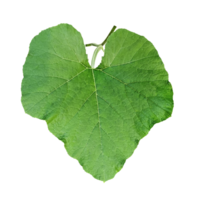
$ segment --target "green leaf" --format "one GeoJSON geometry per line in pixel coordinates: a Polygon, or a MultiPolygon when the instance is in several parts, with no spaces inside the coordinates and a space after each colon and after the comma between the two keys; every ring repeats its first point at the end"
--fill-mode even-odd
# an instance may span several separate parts
{"type": "Polygon", "coordinates": [[[69,155],[78,160],[85,170],[99,180],[106,181],[114,177],[117,172],[122,168],[127,158],[131,156],[138,144],[140,139],[147,135],[149,131],[155,123],[161,122],[171,116],[173,105],[173,94],[171,85],[168,80],[168,74],[165,69],[164,65],[155,48],[146,38],[124,29],[119,29],[108,38],[105,49],[105,54],[100,65],[96,69],[92,69],[88,62],[84,44],[80,33],[70,25],[66,24],[59,25],[42,31],[39,35],[35,36],[31,42],[28,55],[23,68],[24,77],[22,83],[22,103],[26,113],[34,117],[41,119],[46,120],[49,129],[58,139],[62,140],[69,155]]]}

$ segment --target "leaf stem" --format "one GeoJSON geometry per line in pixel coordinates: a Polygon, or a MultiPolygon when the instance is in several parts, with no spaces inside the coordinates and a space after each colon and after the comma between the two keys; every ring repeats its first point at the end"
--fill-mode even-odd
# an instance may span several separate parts
{"type": "Polygon", "coordinates": [[[91,57],[90,64],[91,64],[91,68],[94,69],[96,67],[99,54],[102,52],[103,48],[103,47],[104,46],[100,45],[94,48],[92,53],[93,53],[91,57]]]}
{"type": "Polygon", "coordinates": [[[112,34],[117,27],[115,26],[113,26],[113,27],[106,38],[101,44],[98,44],[92,43],[84,45],[87,47],[90,46],[96,46],[97,47],[94,52],[93,55],[91,63],[91,67],[94,68],[95,68],[95,62],[97,55],[100,50],[103,50],[104,52],[103,46],[107,41],[108,37],[112,34]]]}
{"type": "Polygon", "coordinates": [[[114,26],[113,27],[106,38],[101,44],[103,46],[106,42],[108,38],[114,31],[114,30],[118,27],[114,26]]]}
{"type": "Polygon", "coordinates": [[[93,43],[88,44],[84,45],[87,47],[90,46],[94,46],[98,47],[100,45],[93,43]]]}
{"type": "Polygon", "coordinates": [[[113,25],[112,25],[108,31],[108,32],[105,36],[100,43],[96,42],[89,42],[85,44],[86,49],[87,48],[94,47],[98,47],[100,45],[104,46],[108,38],[118,27],[119,26],[113,25]]]}

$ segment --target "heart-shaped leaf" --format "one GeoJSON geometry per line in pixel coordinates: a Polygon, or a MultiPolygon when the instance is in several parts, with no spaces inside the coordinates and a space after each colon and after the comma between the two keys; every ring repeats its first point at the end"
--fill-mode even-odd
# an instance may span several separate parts
{"type": "Polygon", "coordinates": [[[66,24],[61,24],[43,31],[38,35],[33,38],[30,45],[29,52],[23,67],[24,78],[22,82],[22,103],[26,113],[34,117],[41,119],[46,120],[49,129],[58,139],[62,140],[69,155],[78,160],[85,170],[99,180],[106,181],[114,177],[117,172],[122,168],[127,158],[130,157],[137,146],[140,139],[146,135],[154,124],[162,121],[171,116],[173,105],[173,94],[171,85],[168,80],[168,74],[165,69],[164,65],[155,48],[145,37],[136,34],[125,29],[119,29],[108,38],[105,49],[105,54],[100,65],[94,69],[89,65],[82,37],[80,33],[70,25],[66,24]]]}

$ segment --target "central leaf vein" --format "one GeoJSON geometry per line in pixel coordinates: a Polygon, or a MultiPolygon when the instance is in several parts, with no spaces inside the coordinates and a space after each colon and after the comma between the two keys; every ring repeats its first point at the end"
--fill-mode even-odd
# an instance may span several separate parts
{"type": "Polygon", "coordinates": [[[95,91],[96,96],[97,108],[98,119],[99,125],[100,134],[101,142],[101,153],[102,151],[102,137],[101,130],[100,117],[99,106],[98,99],[97,95],[98,96],[96,84],[94,73],[93,69],[92,68],[92,72],[94,83],[95,89],[96,93],[95,91]]]}

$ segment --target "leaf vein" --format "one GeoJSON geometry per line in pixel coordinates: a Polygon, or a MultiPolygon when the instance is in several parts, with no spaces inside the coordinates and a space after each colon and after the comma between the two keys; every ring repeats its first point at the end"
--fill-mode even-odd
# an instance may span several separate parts
{"type": "Polygon", "coordinates": [[[33,109],[32,108],[34,107],[40,102],[48,96],[50,95],[58,89],[64,85],[69,82],[82,73],[87,69],[84,69],[84,70],[80,72],[70,79],[66,81],[59,86],[55,89],[49,93],[43,98],[31,107],[26,111],[33,109]]]}

